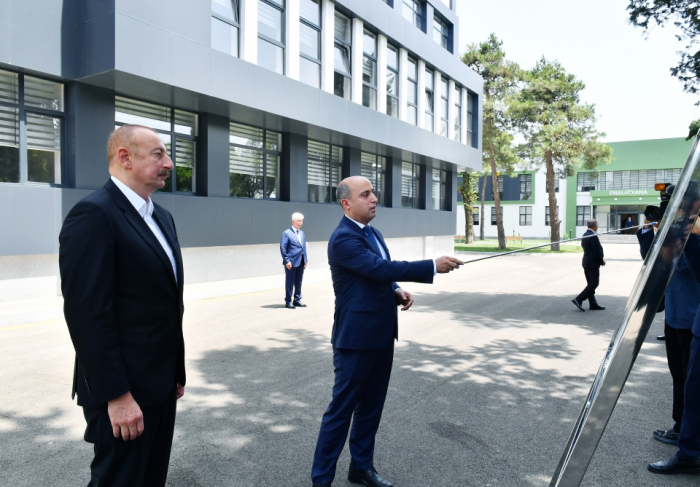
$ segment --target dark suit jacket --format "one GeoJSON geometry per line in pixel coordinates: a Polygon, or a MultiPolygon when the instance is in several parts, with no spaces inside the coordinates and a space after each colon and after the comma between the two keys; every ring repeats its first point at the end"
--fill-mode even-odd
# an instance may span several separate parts
{"type": "Polygon", "coordinates": [[[653,228],[643,233],[641,228],[639,228],[636,233],[637,238],[640,246],[640,255],[644,260],[650,249],[654,239],[655,235],[653,228]]]}
{"type": "Polygon", "coordinates": [[[347,217],[343,217],[330,238],[328,246],[328,258],[331,269],[335,298],[335,315],[331,341],[335,347],[351,349],[382,349],[390,345],[392,341],[398,337],[397,308],[395,292],[398,286],[395,281],[408,281],[432,283],[434,274],[434,265],[432,260],[426,260],[413,262],[391,261],[390,254],[379,231],[374,229],[375,236],[387,256],[386,260],[379,255],[367,236],[359,226],[347,217]]]}
{"type": "Polygon", "coordinates": [[[301,264],[303,256],[304,262],[308,263],[305,235],[303,231],[299,229],[302,243],[300,244],[292,226],[283,232],[280,244],[280,249],[283,260],[283,265],[285,265],[289,262],[291,262],[293,267],[297,267],[301,264]]]}
{"type": "Polygon", "coordinates": [[[176,260],[177,282],[169,258],[149,227],[123,193],[110,179],[105,186],[80,201],[67,215],[60,234],[59,260],[65,317],[77,356],[73,390],[78,396],[78,404],[84,406],[99,406],[130,391],[141,407],[162,403],[173,392],[176,382],[185,385],[184,344],[182,329],[183,305],[183,273],[181,253],[172,216],[159,205],[154,205],[153,217],[168,241],[176,260]]]}
{"type": "MultiPolygon", "coordinates": [[[[598,268],[604,263],[604,255],[602,246],[597,235],[592,237],[584,238],[581,243],[584,251],[582,262],[582,266],[585,268],[598,268]]],[[[595,232],[589,229],[584,234],[584,236],[595,235],[595,232]]]]}

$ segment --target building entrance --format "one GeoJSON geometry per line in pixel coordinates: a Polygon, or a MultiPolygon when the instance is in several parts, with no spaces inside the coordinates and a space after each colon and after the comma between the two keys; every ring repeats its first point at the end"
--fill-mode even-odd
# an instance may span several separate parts
{"type": "Polygon", "coordinates": [[[610,211],[607,216],[607,221],[608,231],[618,230],[620,234],[636,234],[636,229],[627,230],[630,227],[638,226],[643,219],[644,206],[614,206],[610,205],[610,211]]]}

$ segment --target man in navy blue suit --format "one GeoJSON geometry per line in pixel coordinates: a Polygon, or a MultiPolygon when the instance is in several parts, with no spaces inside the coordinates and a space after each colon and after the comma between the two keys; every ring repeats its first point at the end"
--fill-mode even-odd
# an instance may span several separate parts
{"type": "Polygon", "coordinates": [[[589,220],[587,223],[588,230],[583,235],[584,238],[581,243],[584,251],[582,262],[587,283],[587,285],[584,289],[572,302],[581,312],[585,311],[582,306],[583,302],[588,300],[590,310],[603,310],[606,308],[598,304],[595,295],[595,291],[599,284],[600,270],[600,266],[606,265],[602,246],[596,233],[598,226],[596,220],[589,220]]]}
{"type": "Polygon", "coordinates": [[[293,213],[292,218],[292,226],[284,231],[281,238],[280,249],[285,269],[286,281],[285,307],[289,309],[295,309],[295,307],[307,307],[301,301],[301,288],[304,271],[308,265],[305,234],[301,229],[305,217],[300,213],[293,213]]]}
{"type": "Polygon", "coordinates": [[[435,273],[448,273],[464,263],[454,258],[444,256],[437,259],[409,262],[392,260],[381,233],[369,224],[376,214],[378,200],[368,179],[360,176],[345,178],[337,187],[337,198],[345,213],[328,244],[328,255],[335,295],[335,318],[332,332],[333,360],[335,375],[332,400],[324,414],[316,447],[311,476],[314,487],[330,487],[335,476],[336,464],[345,443],[351,422],[350,443],[351,462],[347,480],[373,487],[392,487],[391,483],[378,474],[373,465],[374,446],[388,387],[393,360],[394,342],[398,337],[397,304],[407,311],[413,303],[412,295],[397,285],[396,281],[432,283],[435,273]]]}

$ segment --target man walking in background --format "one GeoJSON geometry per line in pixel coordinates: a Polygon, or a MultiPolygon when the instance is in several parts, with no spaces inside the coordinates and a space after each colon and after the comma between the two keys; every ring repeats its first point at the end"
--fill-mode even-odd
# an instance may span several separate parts
{"type": "Polygon", "coordinates": [[[582,263],[587,283],[587,285],[584,289],[572,302],[580,311],[584,312],[582,305],[585,300],[589,300],[589,310],[603,310],[606,308],[598,304],[595,297],[595,291],[599,284],[600,267],[605,265],[604,255],[602,246],[596,233],[598,226],[596,220],[589,220],[587,223],[588,230],[584,233],[582,242],[581,242],[584,252],[582,263]]]}
{"type": "Polygon", "coordinates": [[[305,234],[301,229],[305,217],[300,213],[295,212],[292,216],[292,226],[284,231],[281,238],[280,249],[285,269],[286,280],[285,285],[285,307],[289,309],[295,309],[295,307],[307,307],[301,301],[301,288],[304,271],[308,265],[305,234]]]}

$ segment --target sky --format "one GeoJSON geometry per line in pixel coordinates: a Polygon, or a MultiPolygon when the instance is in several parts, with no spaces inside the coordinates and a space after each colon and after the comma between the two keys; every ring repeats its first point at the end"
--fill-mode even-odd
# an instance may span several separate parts
{"type": "Polygon", "coordinates": [[[670,75],[669,69],[677,64],[679,57],[676,53],[686,45],[674,38],[675,26],[653,27],[645,40],[644,29],[631,26],[626,8],[629,0],[457,0],[457,14],[460,20],[459,53],[465,52],[467,44],[482,42],[493,32],[502,40],[506,57],[529,70],[543,55],[550,60],[558,60],[566,70],[585,83],[586,87],[581,96],[583,102],[595,104],[598,130],[606,133],[605,142],[682,137],[687,136],[690,121],[700,118],[700,106],[694,106],[700,97],[683,92],[682,83],[670,75]]]}

